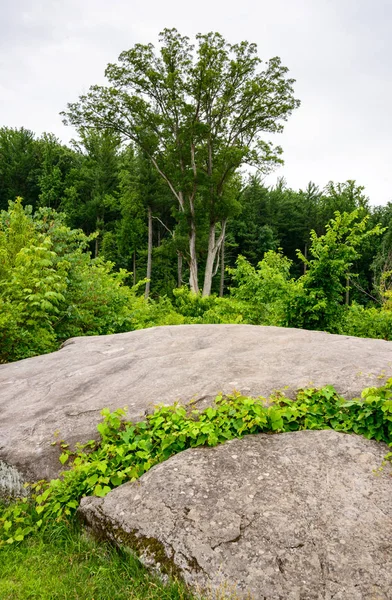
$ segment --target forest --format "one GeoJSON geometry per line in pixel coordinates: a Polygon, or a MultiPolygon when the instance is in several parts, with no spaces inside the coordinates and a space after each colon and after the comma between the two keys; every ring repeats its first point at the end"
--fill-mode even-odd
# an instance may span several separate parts
{"type": "Polygon", "coordinates": [[[328,182],[322,190],[311,181],[303,191],[289,188],[282,177],[274,187],[264,184],[265,176],[282,163],[282,149],[265,140],[268,133],[275,139],[298,104],[288,72],[277,57],[262,65],[254,44],[229,45],[219,34],[199,35],[196,54],[189,41],[175,30],[163,30],[159,52],[151,45],[137,45],[106,68],[107,86],[94,86],[63,112],[64,123],[76,127],[77,139],[65,146],[51,132],[40,135],[26,129],[0,128],[0,362],[7,362],[55,350],[68,337],[122,332],[158,325],[190,323],[244,323],[306,328],[357,336],[392,339],[392,204],[372,206],[364,188],[354,181],[328,182]]]}

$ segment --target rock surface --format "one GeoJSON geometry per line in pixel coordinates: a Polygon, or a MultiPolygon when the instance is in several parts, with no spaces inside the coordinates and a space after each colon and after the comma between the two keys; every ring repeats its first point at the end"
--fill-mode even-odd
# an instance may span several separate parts
{"type": "Polygon", "coordinates": [[[55,477],[62,468],[58,460],[59,450],[51,446],[56,430],[59,438],[71,443],[84,442],[94,437],[102,408],[108,406],[111,410],[128,405],[128,419],[139,421],[155,403],[186,402],[193,398],[203,407],[211,403],[218,392],[230,393],[235,389],[252,396],[267,395],[273,390],[289,385],[292,390],[304,386],[332,384],[346,397],[357,396],[364,387],[382,384],[386,376],[392,376],[392,342],[333,335],[321,332],[245,325],[192,325],[155,328],[108,336],[74,338],[66,342],[58,352],[0,366],[0,461],[17,468],[27,480],[55,477]]]}
{"type": "Polygon", "coordinates": [[[214,590],[224,583],[235,588],[240,597],[251,597],[258,600],[387,600],[392,598],[392,471],[390,465],[380,474],[374,474],[388,449],[385,445],[356,436],[324,430],[268,435],[260,434],[229,442],[214,448],[201,448],[188,450],[155,467],[136,482],[125,484],[109,493],[105,498],[84,498],[79,510],[88,526],[97,533],[136,548],[144,563],[158,565],[182,576],[188,584],[214,590]]]}

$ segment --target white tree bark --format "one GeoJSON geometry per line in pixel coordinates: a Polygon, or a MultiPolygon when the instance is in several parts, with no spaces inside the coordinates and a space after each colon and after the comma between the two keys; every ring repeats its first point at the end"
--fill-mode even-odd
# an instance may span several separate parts
{"type": "Polygon", "coordinates": [[[179,289],[182,285],[182,278],[183,258],[183,254],[179,251],[177,251],[177,271],[178,277],[177,286],[179,289]]]}
{"type": "Polygon", "coordinates": [[[225,235],[222,241],[220,255],[220,287],[219,296],[223,298],[224,292],[224,285],[225,265],[225,235]]]}
{"type": "Polygon", "coordinates": [[[152,266],[152,233],[153,235],[152,226],[152,211],[150,205],[148,208],[148,245],[147,266],[147,270],[146,275],[147,281],[146,283],[144,296],[146,300],[150,293],[150,285],[152,266]]]}
{"type": "Polygon", "coordinates": [[[189,281],[190,285],[190,290],[197,294],[199,293],[198,276],[198,267],[196,249],[196,231],[195,226],[193,221],[191,227],[189,238],[189,242],[190,258],[189,263],[190,273],[190,277],[189,281]]]}
{"type": "Polygon", "coordinates": [[[214,266],[217,254],[223,242],[225,235],[226,224],[227,220],[226,219],[222,221],[221,233],[216,241],[216,223],[210,225],[209,237],[208,244],[208,252],[207,256],[205,273],[203,289],[203,297],[211,295],[212,279],[215,273],[214,272],[214,266]]]}
{"type": "Polygon", "coordinates": [[[198,266],[196,248],[196,230],[195,217],[194,196],[189,199],[190,209],[190,215],[191,223],[190,221],[189,244],[189,250],[190,258],[189,263],[190,273],[190,277],[189,281],[190,285],[190,290],[194,293],[199,294],[198,273],[198,266]]]}

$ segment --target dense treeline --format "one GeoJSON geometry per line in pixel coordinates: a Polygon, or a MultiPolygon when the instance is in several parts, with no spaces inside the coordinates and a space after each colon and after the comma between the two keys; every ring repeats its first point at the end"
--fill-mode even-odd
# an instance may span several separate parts
{"type": "MultiPolygon", "coordinates": [[[[371,207],[363,189],[351,181],[341,184],[330,183],[321,191],[311,182],[305,190],[295,191],[288,188],[282,179],[274,188],[267,188],[257,176],[238,178],[231,191],[237,215],[227,222],[222,248],[216,261],[213,294],[204,298],[189,293],[186,288],[188,277],[185,227],[168,190],[146,159],[131,146],[123,146],[114,134],[83,131],[79,142],[67,148],[51,135],[36,137],[30,131],[2,128],[0,132],[0,205],[2,209],[0,224],[0,357],[3,362],[53,350],[66,338],[77,335],[113,333],[159,324],[174,324],[188,322],[241,322],[302,327],[388,339],[392,337],[391,285],[392,255],[392,204],[382,207],[371,207]],[[146,290],[151,292],[149,302],[144,301],[146,290]],[[13,202],[23,192],[23,202],[13,202]],[[146,280],[148,267],[151,289],[146,280]]],[[[203,257],[208,243],[207,224],[197,223],[200,230],[198,252],[203,257]]]]}
{"type": "MultiPolygon", "coordinates": [[[[82,229],[86,235],[97,234],[90,244],[91,252],[113,262],[115,270],[126,269],[134,273],[132,284],[145,278],[147,271],[149,224],[152,231],[152,264],[150,276],[152,296],[171,295],[173,289],[189,282],[185,227],[167,188],[146,159],[131,146],[124,147],[116,136],[109,133],[83,132],[79,142],[69,147],[63,145],[51,134],[37,138],[31,131],[2,128],[0,132],[0,209],[7,210],[9,202],[21,195],[24,205],[31,205],[34,212],[43,206],[64,213],[66,224],[72,229],[82,229]]],[[[273,188],[265,186],[257,175],[237,180],[230,191],[236,208],[235,214],[227,223],[223,250],[215,261],[214,293],[220,292],[222,258],[225,266],[233,267],[238,255],[243,256],[255,267],[266,251],[280,249],[292,261],[291,274],[297,277],[304,272],[304,261],[297,256],[298,249],[307,257],[312,229],[319,235],[325,233],[325,227],[336,211],[351,212],[358,209],[360,216],[369,215],[368,229],[379,223],[385,230],[382,234],[365,242],[353,266],[356,277],[350,284],[350,298],[364,304],[379,298],[377,291],[382,275],[392,268],[392,203],[372,208],[363,188],[352,181],[335,184],[331,182],[322,190],[310,182],[306,189],[297,191],[288,188],[283,179],[273,188]]],[[[200,220],[198,255],[205,255],[208,242],[207,224],[200,220]]],[[[228,273],[224,272],[225,289],[232,283],[228,273]]]]}

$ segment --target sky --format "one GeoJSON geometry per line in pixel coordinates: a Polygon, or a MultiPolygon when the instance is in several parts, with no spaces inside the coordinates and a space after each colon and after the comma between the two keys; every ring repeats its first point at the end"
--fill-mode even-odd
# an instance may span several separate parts
{"type": "Polygon", "coordinates": [[[0,126],[25,127],[40,135],[44,132],[53,132],[64,144],[74,137],[76,132],[62,124],[59,112],[89,89],[90,84],[104,84],[104,70],[108,62],[114,62],[120,53],[138,43],[158,43],[158,34],[165,27],[176,27],[182,35],[194,36],[198,32],[218,31],[231,43],[246,40],[257,43],[259,56],[265,60],[279,55],[295,81],[295,96],[301,100],[301,107],[293,113],[277,141],[283,147],[285,164],[266,180],[272,185],[278,177],[285,177],[287,185],[295,189],[304,188],[311,179],[322,188],[329,181],[342,182],[352,178],[364,187],[372,205],[383,205],[392,200],[392,172],[391,157],[392,135],[392,0],[272,0],[198,0],[194,2],[177,0],[0,0],[0,126]]]}

